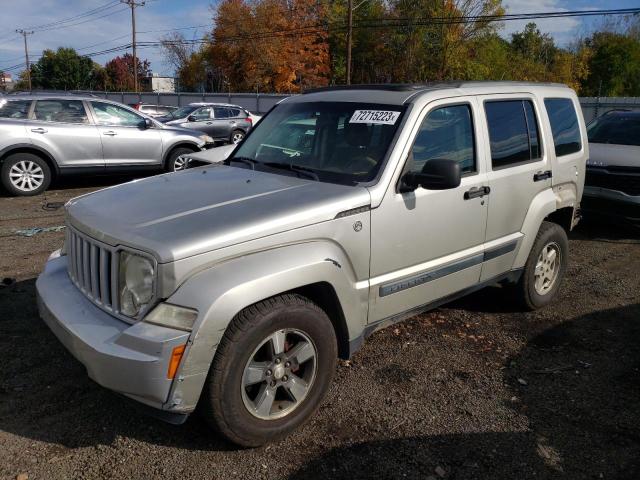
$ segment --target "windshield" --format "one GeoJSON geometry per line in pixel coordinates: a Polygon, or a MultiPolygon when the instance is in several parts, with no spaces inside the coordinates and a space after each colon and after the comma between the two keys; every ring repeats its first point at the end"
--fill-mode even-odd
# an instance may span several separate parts
{"type": "Polygon", "coordinates": [[[305,103],[284,103],[277,106],[271,113],[261,120],[228,162],[234,165],[270,171],[277,169],[278,173],[301,176],[302,171],[311,172],[314,179],[328,182],[350,184],[374,180],[400,123],[405,107],[401,106],[342,102],[309,102],[305,103]]]}
{"type": "Polygon", "coordinates": [[[198,106],[187,105],[176,110],[171,112],[168,112],[168,115],[173,117],[177,119],[186,117],[187,116],[198,108],[198,106]]]}
{"type": "Polygon", "coordinates": [[[625,145],[640,146],[640,116],[636,115],[619,115],[607,115],[600,117],[590,124],[588,128],[588,138],[591,143],[599,143],[625,145]]]}

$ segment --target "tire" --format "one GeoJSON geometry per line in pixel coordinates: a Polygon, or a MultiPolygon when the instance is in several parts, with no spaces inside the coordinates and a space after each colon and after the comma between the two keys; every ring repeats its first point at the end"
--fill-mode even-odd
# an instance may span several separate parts
{"type": "Polygon", "coordinates": [[[201,412],[212,427],[233,443],[246,447],[256,447],[283,437],[304,423],[318,408],[333,378],[337,356],[337,342],[332,324],[324,311],[308,299],[300,295],[286,294],[263,301],[243,310],[230,323],[217,349],[200,401],[201,412]],[[278,336],[283,353],[274,357],[272,347],[279,342],[269,339],[278,336]],[[260,369],[249,369],[250,361],[261,360],[260,369]],[[301,378],[309,386],[305,394],[302,389],[301,378]],[[287,392],[295,392],[300,401],[295,401],[287,392]],[[314,347],[315,357],[304,359],[314,347]],[[276,398],[271,402],[260,402],[262,398],[276,398]],[[250,373],[260,370],[260,374],[256,376],[250,373]]]}
{"type": "Polygon", "coordinates": [[[181,162],[180,157],[183,155],[187,155],[195,153],[192,149],[184,147],[180,147],[171,151],[167,159],[166,166],[166,171],[171,172],[180,171],[188,168],[188,164],[181,162]]]}
{"type": "Polygon", "coordinates": [[[1,165],[0,175],[3,186],[12,196],[33,196],[38,195],[45,191],[50,184],[52,176],[50,167],[42,158],[34,154],[28,153],[16,153],[7,157],[1,165]]]}
{"type": "Polygon", "coordinates": [[[245,135],[246,135],[244,131],[239,129],[235,129],[237,130],[233,130],[231,134],[229,139],[231,144],[235,144],[239,143],[244,139],[245,135]]]}
{"type": "Polygon", "coordinates": [[[524,307],[530,310],[535,310],[543,307],[552,302],[559,289],[565,274],[568,261],[568,241],[566,231],[557,224],[545,221],[541,225],[528,258],[522,275],[516,286],[518,296],[524,307]],[[555,255],[551,261],[551,251],[555,255]]]}

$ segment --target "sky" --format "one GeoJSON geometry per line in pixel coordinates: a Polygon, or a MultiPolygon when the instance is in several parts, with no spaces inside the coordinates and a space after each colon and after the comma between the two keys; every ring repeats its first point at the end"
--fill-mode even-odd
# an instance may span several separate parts
{"type": "MultiPolygon", "coordinates": [[[[115,4],[115,0],[0,0],[0,70],[7,69],[16,77],[22,67],[18,65],[24,62],[24,46],[22,36],[16,33],[16,29],[35,30],[34,34],[28,36],[30,60],[36,61],[44,48],[73,47],[81,53],[95,52],[131,42],[131,17],[129,7],[115,4]],[[114,5],[92,16],[82,17],[67,23],[65,28],[51,27],[47,30],[33,28],[75,16],[112,3],[114,5]]],[[[173,29],[179,29],[188,38],[199,38],[209,30],[212,20],[211,5],[217,0],[147,0],[145,5],[136,9],[137,41],[156,41],[173,29]]],[[[640,7],[640,0],[619,0],[614,3],[609,0],[503,0],[507,13],[532,13],[552,11],[583,10],[640,7]]],[[[575,38],[586,33],[599,21],[597,17],[541,19],[536,21],[541,31],[552,35],[558,45],[565,46],[575,38]]],[[[163,59],[160,48],[138,49],[138,56],[150,60],[153,72],[163,75],[173,75],[173,69],[163,59]]],[[[525,21],[507,21],[500,33],[506,37],[524,27],[525,21]]],[[[95,61],[102,64],[125,51],[92,57],[95,61]]]]}

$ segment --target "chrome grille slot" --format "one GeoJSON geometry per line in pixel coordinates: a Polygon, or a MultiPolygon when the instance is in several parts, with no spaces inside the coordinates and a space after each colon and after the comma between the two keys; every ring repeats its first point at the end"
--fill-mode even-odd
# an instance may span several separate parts
{"type": "Polygon", "coordinates": [[[117,266],[118,256],[115,249],[99,242],[87,236],[68,226],[67,231],[68,274],[74,283],[90,300],[105,309],[117,314],[117,266]]]}

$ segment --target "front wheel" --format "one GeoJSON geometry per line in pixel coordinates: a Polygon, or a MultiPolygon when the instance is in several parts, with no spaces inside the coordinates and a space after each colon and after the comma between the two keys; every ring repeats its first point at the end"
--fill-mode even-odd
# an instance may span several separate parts
{"type": "Polygon", "coordinates": [[[228,439],[239,445],[250,447],[259,446],[284,436],[305,422],[318,408],[331,382],[337,358],[337,344],[332,324],[325,312],[308,299],[299,295],[286,294],[261,302],[242,311],[231,322],[218,347],[201,400],[201,407],[208,422],[228,439]]]}
{"type": "Polygon", "coordinates": [[[186,148],[175,148],[170,154],[167,160],[166,169],[169,172],[181,171],[189,167],[188,156],[193,153],[193,150],[186,148]]]}
{"type": "Polygon", "coordinates": [[[568,241],[566,233],[563,228],[552,222],[543,222],[537,236],[528,258],[521,278],[516,287],[519,295],[525,307],[531,310],[537,309],[545,306],[553,300],[560,286],[566,270],[568,259],[568,241]]]}

